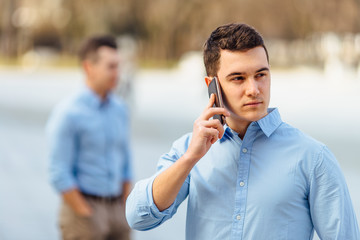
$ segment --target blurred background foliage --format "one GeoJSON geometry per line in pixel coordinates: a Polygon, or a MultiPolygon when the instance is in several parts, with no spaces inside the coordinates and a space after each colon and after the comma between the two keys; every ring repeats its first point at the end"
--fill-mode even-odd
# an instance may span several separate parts
{"type": "Polygon", "coordinates": [[[232,22],[244,22],[250,24],[260,31],[271,46],[270,50],[273,57],[272,65],[286,65],[293,63],[322,64],[325,52],[320,50],[324,48],[323,39],[331,33],[330,48],[334,48],[334,42],[341,42],[342,54],[346,52],[342,43],[348,41],[350,46],[348,51],[351,56],[345,57],[349,64],[357,65],[359,61],[360,49],[360,36],[356,33],[360,32],[360,0],[271,0],[228,0],[224,1],[212,0],[100,0],[0,0],[0,57],[2,61],[16,62],[34,51],[56,56],[66,60],[70,64],[76,62],[75,56],[78,48],[84,38],[91,35],[104,33],[131,38],[136,44],[138,57],[142,63],[150,63],[154,65],[159,65],[178,61],[183,54],[189,51],[199,51],[207,37],[213,29],[221,24],[232,22]]]}

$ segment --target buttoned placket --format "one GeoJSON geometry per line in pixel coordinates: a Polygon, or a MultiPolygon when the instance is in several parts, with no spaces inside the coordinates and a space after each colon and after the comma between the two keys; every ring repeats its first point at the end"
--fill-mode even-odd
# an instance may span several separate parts
{"type": "Polygon", "coordinates": [[[104,102],[99,106],[98,110],[98,114],[100,114],[100,116],[103,127],[102,131],[104,131],[105,141],[104,155],[105,157],[106,166],[108,174],[107,174],[109,179],[107,189],[108,187],[107,192],[109,192],[110,193],[112,189],[111,182],[112,175],[111,170],[111,165],[109,156],[110,152],[108,148],[111,146],[110,137],[111,132],[109,127],[106,127],[111,123],[108,112],[109,102],[104,102]]]}
{"type": "Polygon", "coordinates": [[[248,190],[247,184],[249,176],[250,167],[251,159],[251,153],[253,142],[255,138],[258,128],[255,122],[249,126],[241,144],[239,149],[240,153],[238,161],[239,161],[238,170],[236,191],[235,198],[235,206],[233,214],[234,218],[232,226],[231,240],[238,240],[243,239],[244,222],[246,219],[246,205],[248,190]]]}

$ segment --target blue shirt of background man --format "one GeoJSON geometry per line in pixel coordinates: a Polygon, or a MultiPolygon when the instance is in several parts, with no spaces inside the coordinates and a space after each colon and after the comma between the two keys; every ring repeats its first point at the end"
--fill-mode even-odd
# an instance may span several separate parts
{"type": "Polygon", "coordinates": [[[344,177],[335,158],[327,147],[285,123],[281,119],[277,109],[269,109],[269,114],[260,120],[250,124],[243,139],[239,138],[237,133],[226,127],[224,136],[214,144],[203,158],[195,165],[183,185],[174,203],[167,209],[161,212],[157,208],[152,199],[152,184],[156,176],[171,165],[185,153],[191,140],[191,133],[174,142],[170,152],[162,156],[159,162],[157,174],[151,178],[138,182],[127,201],[127,218],[130,226],[141,231],[154,228],[173,216],[184,199],[188,197],[186,240],[197,240],[202,239],[223,240],[227,239],[268,240],[299,240],[312,239],[315,229],[321,239],[360,239],[358,225],[344,177]]]}
{"type": "Polygon", "coordinates": [[[103,102],[94,92],[87,88],[84,89],[78,93],[60,104],[51,115],[48,123],[47,130],[50,147],[50,175],[51,181],[55,188],[59,192],[64,192],[74,188],[78,188],[82,192],[89,194],[101,196],[116,196],[122,194],[122,182],[131,180],[132,176],[129,145],[129,130],[128,112],[126,106],[112,94],[109,94],[103,102]]]}

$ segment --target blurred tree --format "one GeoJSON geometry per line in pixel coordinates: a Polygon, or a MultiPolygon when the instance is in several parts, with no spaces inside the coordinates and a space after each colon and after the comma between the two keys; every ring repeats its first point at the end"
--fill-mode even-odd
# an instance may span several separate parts
{"type": "Polygon", "coordinates": [[[22,47],[16,50],[18,33],[21,33],[23,45],[29,46],[52,42],[54,47],[70,54],[75,54],[79,45],[85,37],[96,34],[110,33],[116,35],[129,35],[135,38],[139,44],[139,53],[141,58],[147,60],[176,60],[184,53],[191,50],[199,50],[209,34],[214,28],[222,24],[232,22],[245,22],[255,27],[267,38],[279,38],[290,40],[305,38],[315,32],[360,32],[360,0],[290,0],[286,1],[280,0],[227,0],[223,1],[213,0],[151,0],[75,0],[0,0],[0,5],[2,13],[0,20],[0,37],[1,54],[7,56],[11,55],[15,56],[18,52],[23,53],[28,48],[22,47]],[[16,10],[25,5],[37,14],[37,21],[24,27],[15,26],[12,22],[13,15],[16,10]]]}
{"type": "Polygon", "coordinates": [[[15,10],[16,10],[18,0],[2,0],[0,3],[0,9],[2,9],[1,23],[0,48],[0,54],[6,57],[16,56],[17,54],[17,30],[12,23],[12,15],[15,10]]]}

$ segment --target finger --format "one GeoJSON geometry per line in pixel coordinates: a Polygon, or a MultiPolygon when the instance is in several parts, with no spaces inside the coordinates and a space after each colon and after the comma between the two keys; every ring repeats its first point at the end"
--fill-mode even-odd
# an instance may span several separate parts
{"type": "Polygon", "coordinates": [[[213,128],[209,128],[209,137],[211,137],[211,141],[210,139],[211,144],[213,144],[219,139],[218,135],[219,137],[219,132],[217,130],[213,128]]]}
{"type": "Polygon", "coordinates": [[[222,138],[222,137],[224,133],[224,128],[223,126],[218,119],[213,119],[211,120],[203,121],[199,123],[199,124],[203,126],[203,127],[212,128],[216,129],[218,132],[218,138],[222,138]]]}
{"type": "Polygon", "coordinates": [[[218,135],[219,132],[218,127],[216,120],[207,120],[205,121],[196,121],[194,124],[194,132],[198,132],[201,136],[208,137],[214,132],[214,129],[218,135]]]}
{"type": "Polygon", "coordinates": [[[209,100],[208,104],[204,110],[211,108],[214,104],[215,102],[215,95],[216,94],[212,93],[209,99],[209,100]]]}
{"type": "Polygon", "coordinates": [[[213,128],[209,128],[203,127],[202,129],[201,127],[200,135],[206,138],[211,140],[211,142],[213,138],[218,138],[219,132],[217,129],[213,128]]]}
{"type": "Polygon", "coordinates": [[[223,136],[225,131],[224,128],[219,119],[214,119],[214,121],[218,122],[216,123],[217,125],[216,129],[218,130],[219,134],[219,136],[220,140],[223,136]]]}
{"type": "Polygon", "coordinates": [[[225,115],[223,116],[228,117],[230,116],[230,112],[224,108],[212,107],[205,110],[200,117],[200,119],[204,120],[208,120],[209,119],[215,115],[217,114],[220,115],[225,115]]]}

